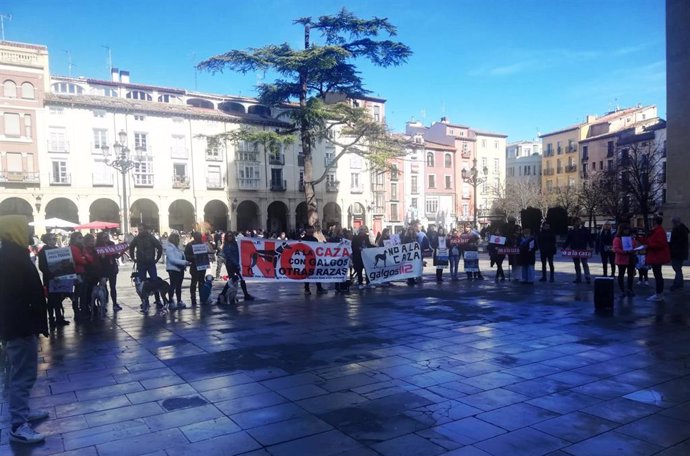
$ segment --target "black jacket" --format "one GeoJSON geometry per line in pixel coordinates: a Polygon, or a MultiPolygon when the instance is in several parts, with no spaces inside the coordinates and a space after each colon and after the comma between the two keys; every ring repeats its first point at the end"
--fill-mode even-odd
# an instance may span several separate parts
{"type": "Polygon", "coordinates": [[[352,240],[352,261],[362,262],[361,252],[364,248],[368,248],[373,247],[368,235],[358,233],[352,240]]]}
{"type": "Polygon", "coordinates": [[[607,251],[606,247],[608,247],[608,251],[612,251],[612,246],[613,242],[614,234],[611,230],[602,230],[599,235],[597,239],[596,246],[596,253],[602,254],[607,251]]]}
{"type": "Polygon", "coordinates": [[[151,263],[159,261],[163,252],[161,243],[151,234],[146,232],[142,232],[135,237],[130,244],[129,249],[130,256],[135,262],[142,263],[151,263]]]}
{"type": "Polygon", "coordinates": [[[687,226],[681,223],[672,229],[671,240],[669,244],[671,256],[673,260],[688,260],[688,235],[689,231],[687,226]]]}
{"type": "Polygon", "coordinates": [[[0,339],[9,340],[41,334],[48,336],[47,313],[47,307],[43,287],[38,272],[30,259],[27,248],[6,240],[0,246],[0,339]]]}
{"type": "Polygon", "coordinates": [[[570,248],[574,250],[585,250],[592,247],[591,235],[589,230],[583,226],[579,228],[575,228],[569,231],[563,248],[570,248]]]}
{"type": "Polygon", "coordinates": [[[556,234],[550,229],[548,230],[541,230],[538,235],[537,244],[542,256],[548,256],[555,255],[557,248],[556,234]]]}

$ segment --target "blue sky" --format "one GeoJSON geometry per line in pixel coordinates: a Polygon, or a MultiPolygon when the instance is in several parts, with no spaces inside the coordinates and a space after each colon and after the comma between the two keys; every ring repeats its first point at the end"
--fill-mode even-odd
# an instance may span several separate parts
{"type": "Polygon", "coordinates": [[[343,5],[362,17],[385,16],[398,27],[398,39],[409,45],[415,53],[404,66],[384,69],[361,65],[366,84],[373,94],[387,99],[387,119],[391,129],[402,132],[405,122],[413,118],[428,124],[446,115],[452,122],[509,135],[509,141],[525,139],[581,121],[588,114],[603,114],[618,105],[656,104],[661,118],[666,115],[664,0],[504,0],[350,1],[346,3],[321,0],[195,0],[127,0],[119,2],[79,0],[4,0],[0,13],[13,15],[5,24],[5,39],[48,45],[53,74],[68,75],[68,55],[72,55],[72,76],[107,78],[107,44],[112,50],[113,66],[130,70],[133,82],[193,89],[218,93],[254,95],[254,87],[263,75],[199,74],[195,77],[194,64],[208,57],[230,50],[283,42],[299,47],[302,37],[300,28],[292,25],[292,18],[336,13],[343,5]]]}

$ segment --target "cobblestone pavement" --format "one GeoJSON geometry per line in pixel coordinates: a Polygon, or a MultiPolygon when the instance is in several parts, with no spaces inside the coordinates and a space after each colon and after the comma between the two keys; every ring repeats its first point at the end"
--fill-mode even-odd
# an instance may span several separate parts
{"type": "MultiPolygon", "coordinates": [[[[97,322],[71,325],[41,341],[40,378],[33,391],[33,406],[49,410],[51,416],[36,427],[48,436],[44,444],[26,447],[8,443],[7,403],[3,401],[0,422],[0,455],[205,455],[350,455],[555,456],[642,455],[687,456],[690,452],[690,342],[688,290],[668,293],[665,303],[647,302],[653,287],[637,287],[637,297],[617,300],[614,315],[596,315],[593,311],[591,285],[573,285],[570,273],[557,273],[556,283],[533,285],[469,281],[434,283],[429,275],[423,285],[411,287],[401,284],[344,295],[304,296],[299,285],[249,284],[256,301],[230,308],[208,305],[161,316],[142,316],[128,278],[130,269],[125,266],[118,279],[123,311],[97,322]]],[[[557,268],[572,270],[561,262],[557,268]]]]}

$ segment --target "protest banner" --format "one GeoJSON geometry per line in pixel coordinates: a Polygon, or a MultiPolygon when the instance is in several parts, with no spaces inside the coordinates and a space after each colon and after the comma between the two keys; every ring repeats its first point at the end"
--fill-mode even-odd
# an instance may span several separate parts
{"type": "Polygon", "coordinates": [[[344,282],[348,275],[351,252],[351,243],[347,242],[333,243],[324,243],[304,241],[291,241],[245,238],[239,241],[241,273],[244,279],[258,281],[308,282],[335,283],[344,282]]]}
{"type": "Polygon", "coordinates": [[[498,247],[496,251],[499,254],[516,255],[520,253],[520,249],[517,247],[498,247]]]}
{"type": "Polygon", "coordinates": [[[197,271],[205,271],[209,268],[210,264],[209,255],[209,250],[207,244],[202,243],[200,244],[192,244],[192,251],[193,253],[197,271]]]}
{"type": "Polygon", "coordinates": [[[362,259],[368,277],[371,283],[382,283],[391,281],[418,277],[422,275],[422,252],[419,243],[415,242],[414,243],[400,244],[375,248],[371,248],[362,250],[362,259]]]}
{"type": "Polygon", "coordinates": [[[100,255],[111,256],[122,254],[124,252],[129,248],[129,244],[125,242],[126,243],[114,244],[116,245],[99,246],[95,247],[96,252],[100,255]]]}
{"type": "Polygon", "coordinates": [[[71,248],[69,247],[63,247],[65,248],[46,249],[45,252],[46,263],[49,271],[54,278],[65,279],[76,279],[77,277],[74,266],[71,248]]]}
{"type": "Polygon", "coordinates": [[[590,250],[582,250],[566,249],[562,249],[561,251],[561,255],[565,257],[576,258],[591,258],[592,256],[592,251],[590,250]]]}
{"type": "Polygon", "coordinates": [[[479,256],[477,251],[464,251],[464,268],[465,272],[479,272],[479,256]]]}

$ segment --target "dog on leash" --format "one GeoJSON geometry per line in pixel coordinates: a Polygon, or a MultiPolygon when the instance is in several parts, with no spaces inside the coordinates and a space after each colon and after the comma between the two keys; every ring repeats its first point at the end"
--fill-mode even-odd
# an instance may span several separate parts
{"type": "Polygon", "coordinates": [[[148,298],[158,292],[163,303],[164,309],[168,302],[168,295],[170,290],[170,286],[166,281],[159,277],[142,280],[136,273],[132,273],[132,280],[135,286],[135,290],[142,301],[141,307],[144,312],[148,311],[148,298]]]}
{"type": "Polygon", "coordinates": [[[98,318],[102,318],[105,316],[106,308],[108,301],[108,291],[106,287],[106,278],[101,278],[93,288],[89,305],[90,316],[92,320],[98,316],[98,318]]]}
{"type": "Polygon", "coordinates": [[[219,295],[217,299],[217,305],[234,305],[238,304],[237,296],[239,285],[239,278],[236,274],[235,276],[229,277],[222,291],[219,295]]]}

